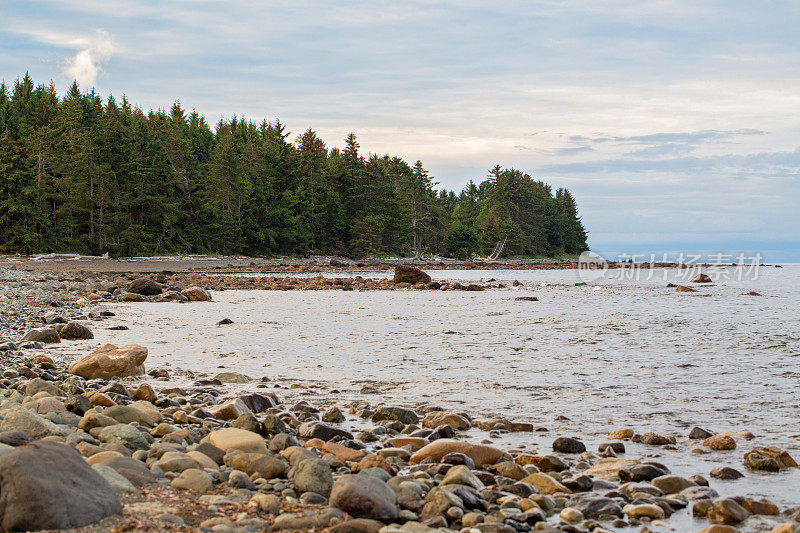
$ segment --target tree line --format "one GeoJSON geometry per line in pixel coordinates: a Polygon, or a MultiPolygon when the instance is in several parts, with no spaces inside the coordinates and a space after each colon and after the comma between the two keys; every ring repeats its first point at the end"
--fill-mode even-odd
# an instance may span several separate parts
{"type": "Polygon", "coordinates": [[[554,192],[550,186],[518,170],[494,167],[478,185],[471,181],[460,193],[439,189],[419,160],[412,165],[398,157],[361,153],[355,134],[347,135],[343,148],[330,148],[311,128],[293,139],[281,121],[256,123],[235,117],[210,126],[203,116],[176,103],[168,110],[146,112],[130,103],[126,97],[102,99],[94,90],[83,93],[75,82],[61,98],[52,84],[36,84],[27,74],[12,85],[0,84],[0,247],[7,252],[63,252],[120,256],[198,253],[265,255],[335,254],[356,257],[389,255],[440,254],[461,258],[501,251],[503,256],[550,256],[577,253],[586,249],[586,235],[573,196],[563,187],[554,192]]]}

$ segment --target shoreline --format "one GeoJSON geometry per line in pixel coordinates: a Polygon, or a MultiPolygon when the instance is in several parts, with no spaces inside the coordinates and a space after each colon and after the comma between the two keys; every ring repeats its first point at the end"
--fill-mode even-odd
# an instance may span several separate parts
{"type": "MultiPolygon", "coordinates": [[[[105,273],[149,273],[153,274],[165,272],[180,273],[212,271],[219,273],[319,272],[340,271],[380,271],[391,270],[400,265],[436,270],[553,270],[576,269],[580,266],[577,258],[553,258],[486,260],[475,260],[392,258],[388,259],[370,258],[357,260],[341,257],[290,258],[278,259],[243,257],[190,257],[128,258],[120,259],[64,255],[66,256],[37,259],[32,256],[0,256],[0,269],[11,268],[34,271],[73,273],[78,272],[105,273]]],[[[636,263],[635,268],[694,268],[715,266],[707,263],[689,265],[669,262],[636,263]]],[[[610,261],[606,263],[607,268],[631,268],[631,263],[610,261]]]]}
{"type": "MultiPolygon", "coordinates": [[[[356,400],[343,403],[335,400],[336,390],[326,399],[318,398],[313,382],[305,387],[289,383],[275,396],[263,391],[265,383],[230,375],[220,377],[196,375],[177,390],[172,378],[178,369],[168,369],[169,379],[158,368],[145,368],[163,377],[130,377],[120,380],[127,392],[112,384],[84,382],[89,402],[102,412],[115,406],[131,406],[140,389],[147,393],[146,383],[156,395],[145,400],[157,406],[164,428],[154,423],[148,433],[154,438],[145,451],[128,449],[132,458],[150,466],[162,460],[150,455],[152,449],[177,441],[182,466],[189,464],[185,456],[196,451],[199,441],[210,433],[231,425],[244,430],[262,434],[268,447],[284,445],[272,458],[288,462],[283,473],[267,481],[263,476],[251,479],[252,487],[236,474],[236,484],[230,481],[230,472],[251,467],[232,457],[215,468],[206,462],[209,470],[228,473],[228,479],[207,473],[213,482],[209,491],[187,493],[171,485],[176,478],[187,477],[174,471],[161,469],[164,476],[122,497],[126,507],[122,517],[108,518],[84,529],[92,531],[135,524],[145,528],[195,530],[206,520],[204,527],[218,526],[218,531],[255,530],[275,527],[301,530],[311,527],[336,531],[352,531],[337,522],[347,523],[340,509],[321,503],[315,491],[303,501],[296,471],[304,458],[323,469],[320,460],[330,468],[333,477],[357,472],[362,462],[388,473],[400,473],[388,485],[395,493],[395,513],[391,519],[380,520],[383,524],[407,522],[412,524],[402,531],[415,531],[413,524],[422,522],[429,526],[482,531],[524,531],[544,522],[555,531],[591,531],[644,526],[658,529],[672,527],[668,516],[675,513],[685,525],[687,508],[719,516],[739,513],[738,507],[758,510],[781,511],[780,515],[757,515],[748,511],[743,530],[768,530],[800,517],[794,508],[781,510],[764,504],[760,508],[758,499],[720,503],[717,510],[712,502],[726,500],[703,488],[702,479],[669,474],[670,463],[658,464],[660,452],[688,446],[685,435],[678,437],[649,433],[647,428],[620,428],[608,435],[595,435],[590,442],[601,444],[593,448],[551,428],[547,440],[560,443],[553,449],[497,449],[491,444],[508,431],[534,434],[540,429],[534,425],[513,420],[487,422],[477,414],[448,410],[438,411],[418,398],[382,406],[387,418],[375,417],[382,403],[379,391],[374,401],[356,400]],[[412,455],[437,442],[448,442],[450,437],[467,438],[466,445],[452,445],[457,454],[445,461],[441,456],[432,462],[410,463],[412,455]],[[215,414],[228,396],[232,399],[257,393],[263,405],[272,404],[262,412],[248,406],[245,412],[234,399],[232,412],[224,415],[215,414]],[[487,453],[499,453],[483,448],[487,445],[510,460],[471,466],[465,457],[474,461],[487,453]],[[149,512],[164,500],[183,503],[193,510],[187,515],[180,507],[165,505],[174,512],[149,512]],[[620,470],[633,468],[638,473],[632,486],[620,479],[620,470]],[[282,455],[292,438],[296,439],[300,449],[282,455]],[[444,433],[434,440],[430,435],[416,436],[427,431],[444,433]],[[452,470],[456,483],[443,483],[452,470]],[[690,500],[686,494],[707,496],[690,500]],[[259,495],[275,496],[266,502],[259,495]],[[350,431],[352,439],[340,431],[350,431]],[[668,477],[655,483],[651,479],[668,477]],[[222,497],[203,499],[203,495],[222,497]],[[184,523],[178,527],[176,516],[184,523]],[[182,400],[199,400],[193,404],[182,400]],[[339,415],[333,410],[338,403],[339,415]],[[668,492],[682,486],[679,492],[668,492]]],[[[41,283],[31,280],[28,272],[17,270],[5,274],[19,280],[21,293],[30,292],[30,299],[41,305],[33,306],[19,298],[15,303],[24,313],[17,329],[42,325],[41,318],[45,311],[53,311],[96,329],[111,318],[98,314],[104,301],[111,301],[111,294],[96,300],[86,298],[113,281],[102,275],[86,279],[53,277],[52,284],[64,286],[62,305],[57,307],[33,294],[41,283]]],[[[64,389],[69,378],[65,365],[47,345],[3,350],[4,370],[17,368],[18,377],[5,377],[5,395],[14,386],[26,391],[35,378],[22,367],[64,389]]],[[[64,421],[70,419],[46,395],[34,400],[34,411],[64,421]]],[[[718,435],[716,446],[729,446],[732,439],[738,445],[736,458],[749,449],[747,435],[718,435]]],[[[99,450],[84,446],[83,450],[93,452],[88,457],[111,451],[127,456],[117,441],[104,442],[98,438],[99,450]]],[[[189,283],[198,279],[196,274],[167,276],[169,284],[189,283]]],[[[359,521],[359,531],[377,531],[380,523],[359,521]]],[[[381,515],[374,509],[386,509],[385,502],[375,502],[372,518],[381,515]]],[[[707,523],[703,518],[689,521],[696,530],[707,523]]],[[[24,409],[31,409],[30,400],[19,399],[24,409]]],[[[746,473],[740,458],[733,468],[746,473]]],[[[385,476],[375,471],[360,476],[372,474],[386,483],[385,476]]],[[[65,405],[74,394],[69,393],[59,402],[65,405]]],[[[185,305],[214,305],[210,302],[190,302],[185,305]]],[[[64,340],[63,343],[74,343],[78,352],[81,341],[64,340]]],[[[9,302],[0,300],[5,312],[9,302]]],[[[701,441],[689,439],[688,443],[699,445],[701,441]]],[[[118,284],[132,281],[120,279],[118,284]]]]}

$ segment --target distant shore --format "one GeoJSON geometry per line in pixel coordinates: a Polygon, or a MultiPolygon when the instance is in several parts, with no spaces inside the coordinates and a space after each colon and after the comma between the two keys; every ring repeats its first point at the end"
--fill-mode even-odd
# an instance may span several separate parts
{"type": "MultiPolygon", "coordinates": [[[[119,259],[65,254],[50,254],[46,256],[26,256],[12,255],[0,256],[0,268],[16,268],[36,271],[118,273],[130,272],[143,273],[182,272],[319,272],[349,270],[362,271],[390,270],[399,264],[437,270],[558,270],[579,268],[578,257],[558,258],[489,259],[464,260],[441,258],[424,259],[406,258],[376,258],[354,259],[342,257],[319,256],[308,258],[264,258],[237,256],[175,256],[124,258],[119,259]]],[[[660,262],[636,264],[637,268],[681,268],[679,263],[660,262]]],[[[605,266],[612,268],[631,267],[629,262],[608,262],[605,266]]]]}

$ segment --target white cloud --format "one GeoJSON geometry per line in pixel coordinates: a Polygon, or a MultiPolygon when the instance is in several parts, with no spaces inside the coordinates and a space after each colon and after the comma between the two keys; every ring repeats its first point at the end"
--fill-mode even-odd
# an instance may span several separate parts
{"type": "Polygon", "coordinates": [[[102,71],[102,66],[111,56],[114,51],[114,46],[110,35],[106,32],[102,30],[97,30],[94,35],[83,43],[82,49],[77,52],[73,57],[67,60],[67,64],[65,68],[65,72],[70,78],[75,80],[80,85],[87,88],[95,85],[98,76],[102,71]]]}

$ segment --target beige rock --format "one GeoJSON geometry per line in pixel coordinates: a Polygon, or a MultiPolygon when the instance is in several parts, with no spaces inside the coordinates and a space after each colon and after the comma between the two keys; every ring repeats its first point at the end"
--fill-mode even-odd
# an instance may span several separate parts
{"type": "Polygon", "coordinates": [[[397,447],[401,447],[409,445],[421,448],[428,444],[428,442],[426,439],[418,437],[395,437],[387,440],[392,446],[397,447]]]}
{"type": "Polygon", "coordinates": [[[202,470],[196,469],[186,469],[179,476],[172,480],[170,484],[173,488],[188,490],[192,490],[200,492],[205,492],[210,491],[213,487],[213,482],[210,476],[202,470]]]}
{"type": "Polygon", "coordinates": [[[701,529],[696,533],[739,533],[738,529],[734,527],[725,525],[710,525],[701,529]]]}
{"type": "Polygon", "coordinates": [[[204,453],[194,450],[192,451],[188,451],[186,455],[200,464],[203,469],[219,469],[219,465],[206,455],[204,453]]]}
{"type": "Polygon", "coordinates": [[[237,398],[235,399],[231,399],[220,404],[210,408],[209,411],[217,418],[221,420],[234,420],[243,414],[252,413],[245,403],[241,399],[237,398]]]}
{"type": "Polygon", "coordinates": [[[130,407],[134,408],[146,416],[151,421],[154,426],[162,422],[163,418],[159,409],[150,402],[142,400],[131,402],[130,407]]]}
{"type": "Polygon", "coordinates": [[[499,459],[508,455],[498,449],[490,446],[459,441],[441,439],[427,445],[412,455],[410,459],[412,463],[418,463],[429,457],[439,460],[445,455],[452,452],[462,453],[468,456],[474,461],[476,466],[482,466],[496,463],[499,459]]]}
{"type": "Polygon", "coordinates": [[[134,344],[118,347],[112,344],[106,344],[92,352],[88,355],[70,365],[69,372],[87,379],[110,379],[116,377],[123,377],[144,374],[144,363],[148,353],[147,348],[134,344]]]}
{"type": "Polygon", "coordinates": [[[629,428],[619,429],[610,431],[607,436],[612,439],[626,440],[632,438],[634,434],[634,430],[629,428]]]}
{"type": "Polygon", "coordinates": [[[256,453],[267,454],[267,448],[263,438],[258,434],[245,430],[237,428],[226,428],[213,431],[207,437],[210,443],[224,451],[235,449],[250,453],[256,453]]]}
{"type": "Polygon", "coordinates": [[[646,517],[654,520],[659,519],[663,519],[665,516],[665,512],[660,506],[653,504],[640,504],[636,505],[627,505],[623,508],[623,512],[631,518],[639,519],[646,517]]]}
{"type": "Polygon", "coordinates": [[[204,289],[198,286],[193,286],[188,288],[181,291],[181,294],[188,298],[190,302],[191,301],[211,301],[212,298],[210,293],[204,289]]]}
{"type": "Polygon", "coordinates": [[[583,520],[584,516],[582,512],[576,509],[568,507],[561,510],[559,517],[566,522],[571,524],[575,524],[583,520]]]}
{"type": "Polygon", "coordinates": [[[731,437],[726,435],[715,435],[708,438],[703,441],[703,445],[712,449],[720,451],[727,450],[732,450],[736,448],[736,444],[735,440],[731,437]]]}
{"type": "Polygon", "coordinates": [[[435,429],[437,427],[443,425],[448,425],[457,430],[466,430],[471,427],[471,423],[464,417],[455,413],[440,411],[434,411],[426,414],[421,425],[425,428],[435,429]]]}
{"type": "Polygon", "coordinates": [[[546,474],[542,473],[534,473],[522,479],[521,482],[531,484],[540,494],[550,495],[558,493],[572,493],[569,489],[557,481],[546,474]]]}
{"type": "Polygon", "coordinates": [[[603,458],[596,464],[584,472],[584,474],[600,478],[609,479],[619,477],[619,471],[623,468],[638,463],[638,461],[634,460],[614,458],[603,458]]]}
{"type": "Polygon", "coordinates": [[[86,462],[90,465],[94,466],[93,465],[102,463],[105,461],[114,457],[120,457],[124,456],[120,453],[115,451],[104,451],[92,455],[86,458],[86,462]]]}

